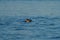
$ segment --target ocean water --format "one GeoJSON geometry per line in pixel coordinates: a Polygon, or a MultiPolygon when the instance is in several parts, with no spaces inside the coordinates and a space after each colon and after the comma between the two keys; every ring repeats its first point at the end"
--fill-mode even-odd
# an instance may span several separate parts
{"type": "Polygon", "coordinates": [[[10,16],[16,16],[14,15],[21,16],[60,16],[60,1],[0,1],[0,16],[4,15],[5,16],[9,15],[10,16]]]}
{"type": "Polygon", "coordinates": [[[60,40],[60,17],[48,17],[44,16],[46,17],[42,16],[4,16],[1,18],[0,16],[0,40],[60,40]],[[27,23],[23,21],[27,18],[28,18],[32,20],[32,22],[28,23],[27,23]]]}
{"type": "Polygon", "coordinates": [[[60,1],[6,1],[2,0],[4,1],[0,1],[0,40],[60,40],[60,1]],[[28,23],[23,21],[25,21],[25,19],[28,19],[27,18],[32,20],[33,21],[28,23]]]}

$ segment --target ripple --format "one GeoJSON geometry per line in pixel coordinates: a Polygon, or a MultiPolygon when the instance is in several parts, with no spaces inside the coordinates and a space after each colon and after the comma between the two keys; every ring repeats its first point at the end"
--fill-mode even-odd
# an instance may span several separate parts
{"type": "Polygon", "coordinates": [[[57,37],[51,37],[51,39],[60,39],[60,36],[55,36],[57,37]]]}
{"type": "MultiPolygon", "coordinates": [[[[21,38],[24,39],[28,37],[28,38],[34,38],[35,39],[35,38],[50,38],[47,36],[48,35],[52,36],[53,35],[53,33],[55,33],[56,35],[59,35],[60,32],[59,29],[60,30],[60,27],[59,27],[60,25],[58,25],[60,23],[58,20],[60,20],[59,18],[56,17],[56,18],[53,18],[51,17],[51,18],[49,17],[38,16],[36,17],[37,16],[33,17],[32,15],[30,18],[29,16],[18,16],[18,17],[17,16],[14,16],[14,17],[11,16],[10,17],[8,16],[8,17],[3,17],[3,18],[0,18],[0,31],[1,31],[0,35],[2,36],[3,39],[5,37],[6,39],[9,38],[9,39],[15,39],[15,40],[18,39],[21,40],[21,38]],[[25,19],[28,18],[32,20],[32,22],[29,23],[24,22],[25,19]],[[50,32],[50,31],[53,31],[55,29],[56,32],[54,32],[52,33],[52,32],[50,32]],[[1,33],[4,33],[5,32],[5,34],[1,35],[1,33]],[[2,27],[2,25],[5,25],[2,27]],[[19,35],[19,34],[22,34],[22,35],[19,35]],[[43,36],[43,35],[46,35],[46,36],[43,36]],[[4,32],[3,30],[5,30],[4,32]],[[57,32],[58,34],[56,34],[57,32]],[[56,19],[58,19],[56,20],[56,19]],[[47,29],[47,28],[49,28],[47,29]],[[49,31],[49,30],[51,30],[49,31]],[[41,34],[43,34],[41,35],[41,34]],[[22,36],[20,37],[20,36],[22,36]],[[43,30],[42,30],[43,29],[43,30]],[[8,34],[7,34],[8,33],[8,34]],[[5,36],[4,35],[5,35],[5,36]]],[[[51,37],[51,39],[60,39],[60,36],[56,36],[56,37],[51,37]]]]}
{"type": "Polygon", "coordinates": [[[6,24],[0,23],[0,25],[4,25],[6,24]]]}

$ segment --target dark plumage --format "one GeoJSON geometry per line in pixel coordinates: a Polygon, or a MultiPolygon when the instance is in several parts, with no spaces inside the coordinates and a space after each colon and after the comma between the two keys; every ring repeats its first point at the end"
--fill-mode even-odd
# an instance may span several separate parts
{"type": "Polygon", "coordinates": [[[27,19],[26,18],[25,22],[31,22],[33,20],[27,19]]]}

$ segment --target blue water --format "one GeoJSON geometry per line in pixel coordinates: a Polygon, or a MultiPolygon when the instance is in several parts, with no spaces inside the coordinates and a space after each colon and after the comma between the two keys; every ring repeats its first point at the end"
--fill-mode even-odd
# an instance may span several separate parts
{"type": "Polygon", "coordinates": [[[19,1],[15,0],[17,1],[12,0],[14,1],[10,0],[12,1],[6,0],[7,1],[1,0],[0,1],[0,40],[60,40],[60,1],[54,0],[56,1],[46,1],[48,0],[44,1],[45,0],[41,1],[33,1],[35,0],[31,1],[21,1],[17,0],[19,1]],[[28,19],[27,18],[32,20],[33,21],[29,23],[23,22],[26,20],[24,19],[28,19]]]}
{"type": "Polygon", "coordinates": [[[0,40],[60,40],[60,17],[53,17],[39,16],[2,16],[2,19],[0,16],[0,40]],[[27,23],[23,21],[27,18],[28,18],[32,20],[32,22],[28,23],[27,23]]]}
{"type": "Polygon", "coordinates": [[[0,17],[1,15],[6,16],[4,15],[8,16],[6,15],[12,16],[16,16],[14,15],[21,16],[46,16],[44,15],[53,16],[60,16],[60,1],[0,1],[0,17]]]}

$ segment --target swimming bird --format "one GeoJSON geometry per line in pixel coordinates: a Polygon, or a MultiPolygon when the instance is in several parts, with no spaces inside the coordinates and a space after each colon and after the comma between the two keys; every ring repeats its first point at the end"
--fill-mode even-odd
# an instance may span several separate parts
{"type": "Polygon", "coordinates": [[[26,19],[25,22],[32,22],[32,20],[30,19],[26,19]]]}

